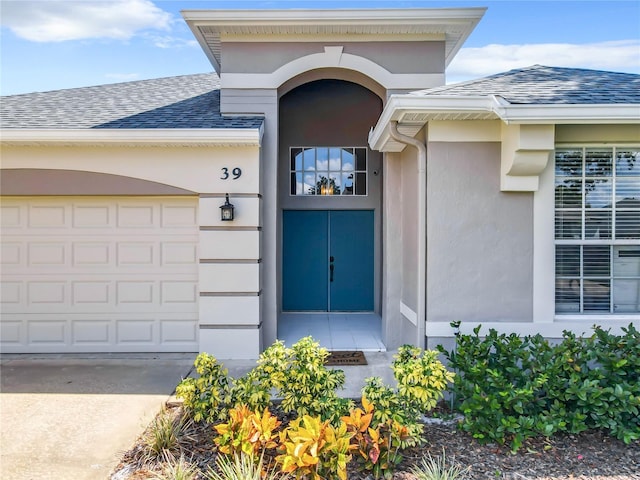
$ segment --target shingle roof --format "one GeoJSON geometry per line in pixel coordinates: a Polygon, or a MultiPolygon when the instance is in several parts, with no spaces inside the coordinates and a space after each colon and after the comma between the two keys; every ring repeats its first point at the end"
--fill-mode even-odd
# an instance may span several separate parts
{"type": "Polygon", "coordinates": [[[214,73],[206,73],[105,85],[0,97],[0,124],[2,128],[13,129],[109,129],[186,128],[190,129],[207,128],[259,128],[264,120],[260,117],[223,117],[220,112],[220,85],[218,76],[214,73]]]}
{"type": "Polygon", "coordinates": [[[536,65],[530,67],[517,69],[475,80],[418,91],[412,94],[423,96],[439,95],[462,96],[479,96],[498,95],[512,104],[640,104],[640,75],[634,74],[570,68],[561,68],[536,65]]]}

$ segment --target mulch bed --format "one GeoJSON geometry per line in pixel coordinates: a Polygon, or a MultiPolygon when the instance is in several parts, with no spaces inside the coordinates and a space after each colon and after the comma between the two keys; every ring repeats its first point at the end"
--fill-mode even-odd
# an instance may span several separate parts
{"type": "MultiPolygon", "coordinates": [[[[404,450],[405,459],[394,475],[393,480],[416,480],[409,472],[412,466],[419,464],[421,459],[429,453],[435,457],[445,452],[447,459],[470,469],[464,480],[486,480],[490,479],[517,480],[640,480],[640,441],[628,445],[600,431],[590,431],[575,435],[556,435],[550,438],[530,439],[515,455],[506,447],[494,444],[481,445],[469,435],[457,429],[454,422],[441,422],[436,420],[425,423],[425,436],[427,443],[423,447],[404,450]]],[[[203,423],[195,425],[190,433],[194,440],[184,447],[184,456],[204,471],[208,465],[214,465],[216,457],[212,426],[203,423]]],[[[153,466],[139,467],[138,462],[141,446],[138,441],[132,449],[125,453],[120,464],[112,476],[112,480],[138,480],[153,478],[153,466]]],[[[366,473],[359,472],[354,463],[348,474],[349,480],[371,480],[366,473]]],[[[172,409],[181,408],[174,405],[172,409]]]]}

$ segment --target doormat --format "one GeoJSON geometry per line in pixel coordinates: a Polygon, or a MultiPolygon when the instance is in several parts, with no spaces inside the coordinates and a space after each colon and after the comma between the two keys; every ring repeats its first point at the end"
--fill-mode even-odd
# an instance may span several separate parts
{"type": "Polygon", "coordinates": [[[367,362],[363,352],[361,351],[331,351],[325,362],[325,365],[330,366],[337,366],[360,365],[367,365],[367,362]]]}

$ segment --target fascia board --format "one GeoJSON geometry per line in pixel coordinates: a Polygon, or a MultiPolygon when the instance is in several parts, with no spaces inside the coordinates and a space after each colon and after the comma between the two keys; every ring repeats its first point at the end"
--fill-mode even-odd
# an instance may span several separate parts
{"type": "MultiPolygon", "coordinates": [[[[484,96],[470,97],[448,96],[436,96],[424,97],[408,94],[403,95],[391,95],[376,125],[371,131],[369,137],[369,143],[372,149],[381,150],[390,138],[388,130],[389,121],[401,121],[403,117],[409,114],[431,114],[435,115],[486,112],[491,112],[494,101],[491,97],[484,96]]],[[[419,123],[427,124],[426,120],[419,123]]]]}
{"type": "Polygon", "coordinates": [[[209,27],[228,33],[235,28],[240,28],[243,34],[250,31],[250,27],[269,27],[271,34],[276,34],[280,31],[287,33],[287,29],[292,26],[338,27],[344,29],[344,35],[352,27],[403,25],[411,26],[413,30],[423,29],[428,33],[433,33],[433,27],[437,27],[437,32],[445,34],[445,41],[451,41],[451,46],[447,47],[445,66],[449,65],[455,56],[484,15],[487,9],[483,7],[473,8],[375,9],[344,9],[252,10],[182,10],[181,14],[198,40],[215,69],[219,72],[220,67],[211,48],[205,41],[200,32],[200,27],[209,27]]]}
{"type": "Polygon", "coordinates": [[[260,146],[263,132],[263,128],[233,129],[109,129],[66,129],[62,130],[50,129],[0,129],[0,143],[5,144],[69,145],[103,145],[172,146],[260,146]]]}
{"type": "MultiPolygon", "coordinates": [[[[422,114],[428,116],[454,115],[483,112],[492,113],[498,118],[508,124],[640,124],[640,104],[604,104],[582,105],[569,104],[555,105],[510,105],[499,97],[491,96],[462,97],[458,96],[421,96],[409,95],[392,95],[387,103],[376,125],[370,132],[369,143],[372,149],[381,150],[391,137],[387,129],[390,121],[401,121],[404,116],[410,114],[422,114]]],[[[420,123],[427,124],[428,118],[420,123]]]]}
{"type": "Polygon", "coordinates": [[[640,104],[594,104],[586,105],[564,104],[562,105],[504,105],[495,107],[495,111],[505,123],[536,124],[544,123],[563,124],[635,124],[640,123],[640,104]]]}
{"type": "Polygon", "coordinates": [[[275,10],[184,10],[180,12],[187,22],[193,22],[199,25],[220,26],[228,26],[265,25],[272,26],[296,24],[311,25],[369,25],[373,24],[386,25],[397,23],[408,23],[414,25],[433,25],[445,23],[460,24],[475,20],[476,24],[486,12],[486,8],[429,8],[425,9],[309,9],[275,10]]]}

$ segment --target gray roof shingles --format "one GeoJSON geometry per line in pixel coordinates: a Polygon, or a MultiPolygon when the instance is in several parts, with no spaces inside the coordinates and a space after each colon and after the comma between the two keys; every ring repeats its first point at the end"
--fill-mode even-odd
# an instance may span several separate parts
{"type": "MultiPolygon", "coordinates": [[[[212,128],[260,128],[264,118],[255,116],[235,117],[223,117],[220,112],[220,82],[215,72],[105,85],[0,97],[0,127],[8,129],[81,129],[212,128]]],[[[535,65],[471,81],[413,92],[417,96],[449,95],[454,96],[477,96],[498,95],[512,104],[640,104],[640,75],[581,69],[550,67],[535,65]]]]}
{"type": "Polygon", "coordinates": [[[412,95],[427,96],[441,95],[446,96],[480,96],[497,95],[514,104],[640,104],[640,75],[634,74],[571,68],[563,68],[535,65],[530,67],[517,69],[475,80],[413,92],[412,95]]]}
{"type": "Polygon", "coordinates": [[[206,128],[210,129],[225,128],[260,128],[264,118],[254,116],[238,117],[223,117],[220,112],[220,86],[218,76],[214,73],[207,73],[62,90],[0,97],[0,124],[3,129],[136,129],[159,128],[191,129],[206,128]]]}

